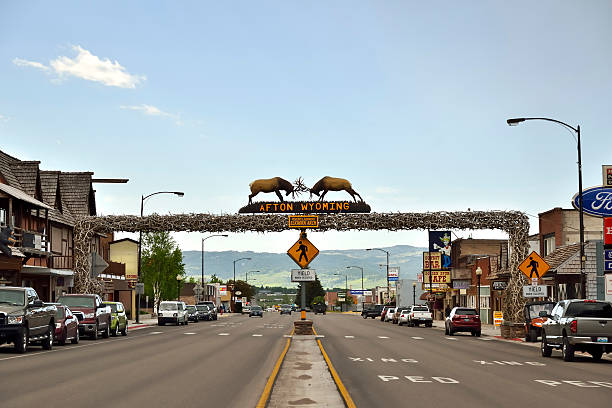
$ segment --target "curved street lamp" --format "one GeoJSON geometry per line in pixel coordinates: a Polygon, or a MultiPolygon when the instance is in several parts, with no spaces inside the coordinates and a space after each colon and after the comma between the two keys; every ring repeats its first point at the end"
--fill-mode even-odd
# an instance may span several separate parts
{"type": "MultiPolygon", "coordinates": [[[[202,238],[201,245],[202,253],[202,257],[201,264],[202,262],[201,273],[201,285],[203,289],[204,293],[207,293],[206,292],[204,286],[204,241],[210,238],[215,237],[228,237],[228,235],[226,234],[215,234],[202,238]]],[[[204,297],[208,295],[204,294],[204,297]]]]}
{"type": "MultiPolygon", "coordinates": [[[[145,196],[141,196],[140,218],[144,217],[143,216],[144,202],[149,198],[155,195],[162,194],[173,194],[181,197],[185,196],[183,192],[175,191],[159,191],[145,196]]],[[[142,229],[139,232],[138,252],[137,275],[137,282],[140,282],[141,274],[141,256],[142,234],[142,229]]],[[[137,291],[136,298],[136,323],[140,323],[140,295],[137,291]]]]}
{"type": "Polygon", "coordinates": [[[244,258],[240,258],[233,261],[233,277],[232,298],[232,311],[234,314],[235,310],[235,301],[236,281],[236,267],[235,269],[236,262],[243,260],[250,260],[253,258],[247,257],[242,257],[244,258]]]}
{"type": "Polygon", "coordinates": [[[586,260],[584,252],[584,231],[583,208],[582,179],[581,145],[581,136],[580,125],[574,127],[564,122],[550,118],[538,117],[530,117],[526,118],[511,118],[506,121],[509,126],[517,126],[518,124],[526,121],[537,120],[552,122],[563,126],[567,129],[573,131],[577,136],[578,171],[578,186],[579,208],[579,223],[580,245],[580,264],[581,286],[581,295],[583,299],[586,299],[586,281],[584,271],[584,264],[586,260]]]}
{"type": "Polygon", "coordinates": [[[345,267],[348,269],[352,268],[356,268],[361,270],[361,287],[363,299],[362,306],[362,311],[364,308],[365,299],[364,286],[364,268],[359,266],[349,266],[345,267]]]}
{"type": "MultiPolygon", "coordinates": [[[[346,303],[346,298],[348,294],[348,276],[349,275],[345,274],[338,272],[337,272],[333,274],[337,276],[344,276],[345,278],[345,302],[343,303],[346,303]]],[[[342,310],[342,305],[341,307],[341,312],[342,310]]]]}
{"type": "Polygon", "coordinates": [[[389,302],[391,299],[390,289],[389,272],[389,251],[379,248],[369,248],[365,250],[367,251],[376,250],[386,253],[386,267],[387,287],[387,295],[389,302]]]}

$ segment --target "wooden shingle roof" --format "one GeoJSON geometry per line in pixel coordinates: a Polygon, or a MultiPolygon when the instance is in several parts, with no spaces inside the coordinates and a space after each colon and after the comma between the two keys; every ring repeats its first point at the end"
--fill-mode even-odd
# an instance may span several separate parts
{"type": "Polygon", "coordinates": [[[566,262],[572,257],[577,255],[580,251],[580,243],[571,244],[564,246],[558,248],[550,254],[544,257],[544,261],[550,265],[550,269],[554,270],[566,262]]]}
{"type": "Polygon", "coordinates": [[[96,215],[95,204],[95,197],[91,180],[92,172],[68,172],[70,173],[61,172],[59,175],[59,181],[62,203],[65,204],[64,211],[68,210],[75,217],[96,215]]]}
{"type": "Polygon", "coordinates": [[[12,168],[13,163],[19,160],[1,151],[0,152],[0,173],[6,181],[9,186],[16,188],[23,191],[23,189],[17,178],[14,174],[12,168]]]}
{"type": "Polygon", "coordinates": [[[40,173],[41,188],[44,202],[49,205],[55,207],[49,211],[49,220],[71,226],[74,226],[75,220],[68,207],[63,202],[59,187],[59,177],[61,172],[57,171],[46,171],[42,170],[40,173]]]}
{"type": "Polygon", "coordinates": [[[37,195],[37,185],[40,161],[21,161],[17,160],[10,165],[13,173],[18,180],[24,192],[29,195],[38,198],[37,195]]]}

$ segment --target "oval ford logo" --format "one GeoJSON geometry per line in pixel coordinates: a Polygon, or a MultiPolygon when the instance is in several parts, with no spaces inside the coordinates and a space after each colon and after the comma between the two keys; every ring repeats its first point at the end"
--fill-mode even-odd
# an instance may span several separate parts
{"type": "MultiPolygon", "coordinates": [[[[599,217],[612,217],[612,188],[600,186],[586,188],[582,191],[583,199],[583,211],[588,214],[599,217]]],[[[579,209],[579,195],[578,193],[572,198],[572,203],[575,209],[579,209]]]]}

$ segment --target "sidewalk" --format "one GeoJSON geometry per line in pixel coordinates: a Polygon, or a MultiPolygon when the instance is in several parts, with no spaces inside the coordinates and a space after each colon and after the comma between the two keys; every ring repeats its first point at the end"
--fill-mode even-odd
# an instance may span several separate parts
{"type": "MultiPolygon", "coordinates": [[[[151,326],[156,326],[158,322],[157,317],[153,317],[149,314],[144,314],[140,316],[140,322],[138,323],[134,320],[128,320],[128,330],[143,328],[151,326]]],[[[231,315],[230,313],[225,313],[222,315],[218,313],[218,319],[229,318],[231,315]]]]}

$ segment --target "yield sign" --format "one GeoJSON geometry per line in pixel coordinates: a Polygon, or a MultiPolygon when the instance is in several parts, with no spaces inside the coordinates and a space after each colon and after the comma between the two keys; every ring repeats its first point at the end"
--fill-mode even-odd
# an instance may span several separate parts
{"type": "Polygon", "coordinates": [[[287,253],[291,258],[295,262],[303,269],[307,267],[312,260],[318,255],[319,251],[306,237],[305,233],[300,233],[300,239],[289,249],[287,253]]]}
{"type": "Polygon", "coordinates": [[[540,279],[551,268],[534,250],[519,266],[519,270],[523,272],[528,278],[535,278],[540,279]]]}

